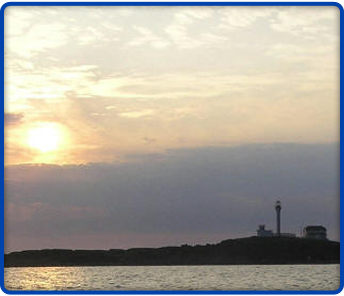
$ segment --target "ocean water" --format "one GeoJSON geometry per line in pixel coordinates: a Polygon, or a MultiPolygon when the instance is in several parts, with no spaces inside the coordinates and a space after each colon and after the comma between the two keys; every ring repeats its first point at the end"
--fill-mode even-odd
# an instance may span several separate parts
{"type": "Polygon", "coordinates": [[[4,277],[5,287],[9,290],[264,290],[335,290],[339,288],[339,265],[241,265],[239,266],[122,266],[100,267],[52,267],[18,268],[5,268],[4,277]]]}

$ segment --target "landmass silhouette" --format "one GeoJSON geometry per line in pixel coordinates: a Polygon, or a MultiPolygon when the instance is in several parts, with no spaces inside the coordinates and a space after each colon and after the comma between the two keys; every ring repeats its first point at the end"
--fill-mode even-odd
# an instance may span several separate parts
{"type": "Polygon", "coordinates": [[[310,239],[290,237],[256,237],[251,237],[225,240],[217,244],[197,245],[194,246],[184,245],[177,247],[143,248],[99,250],[80,250],[58,249],[30,250],[5,254],[4,259],[4,263],[5,267],[31,267],[54,266],[142,266],[155,265],[159,266],[164,265],[233,265],[256,264],[339,264],[340,260],[340,243],[335,241],[310,239]]]}

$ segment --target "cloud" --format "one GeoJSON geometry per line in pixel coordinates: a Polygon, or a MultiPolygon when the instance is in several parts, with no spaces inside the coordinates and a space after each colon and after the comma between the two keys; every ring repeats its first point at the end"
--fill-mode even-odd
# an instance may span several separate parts
{"type": "Polygon", "coordinates": [[[260,7],[227,7],[221,10],[221,22],[218,28],[225,29],[231,31],[238,30],[249,27],[255,23],[258,19],[262,18],[266,19],[270,17],[274,13],[275,9],[274,8],[260,7]]]}
{"type": "Polygon", "coordinates": [[[22,113],[5,113],[4,116],[4,120],[6,125],[16,125],[20,124],[24,116],[22,113]]]}
{"type": "MultiPolygon", "coordinates": [[[[11,36],[6,39],[5,51],[9,51],[14,53],[22,57],[31,58],[35,55],[45,51],[51,49],[62,46],[67,43],[68,36],[67,31],[66,25],[57,22],[53,22],[49,24],[43,23],[37,23],[31,26],[28,32],[18,35],[11,36]]],[[[17,26],[14,23],[13,26],[17,26]]]]}
{"type": "MultiPolygon", "coordinates": [[[[321,224],[327,227],[330,238],[339,239],[339,144],[325,145],[267,144],[232,147],[215,147],[171,150],[166,154],[132,155],[125,163],[76,165],[22,165],[5,167],[5,204],[7,209],[5,217],[5,240],[12,249],[25,249],[33,237],[37,241],[29,247],[39,248],[50,236],[54,242],[44,247],[76,247],[71,243],[77,236],[102,237],[103,241],[98,241],[96,246],[107,249],[120,246],[131,247],[130,243],[135,236],[137,245],[144,246],[155,245],[150,239],[153,235],[159,244],[171,243],[171,238],[178,242],[188,236],[192,239],[186,243],[197,243],[194,239],[201,236],[203,242],[214,242],[227,237],[254,235],[258,224],[265,223],[271,229],[275,223],[274,200],[282,200],[282,219],[283,231],[298,233],[302,225],[321,224]],[[131,238],[126,241],[116,242],[116,237],[123,239],[123,235],[131,238]],[[21,245],[13,244],[21,238],[21,245]],[[112,246],[106,245],[112,237],[112,246]],[[56,237],[61,237],[60,242],[56,242],[56,237]]],[[[94,243],[85,241],[84,248],[92,247],[94,243]]]]}
{"type": "Polygon", "coordinates": [[[109,105],[110,106],[106,106],[105,109],[108,110],[117,109],[118,107],[117,106],[109,105]]]}
{"type": "Polygon", "coordinates": [[[83,64],[83,65],[65,67],[51,67],[39,70],[33,69],[18,70],[14,68],[7,71],[6,86],[7,95],[11,103],[16,103],[20,104],[27,103],[30,99],[39,100],[49,99],[51,102],[62,101],[68,93],[77,91],[81,94],[85,95],[85,90],[90,83],[94,82],[96,76],[95,72],[98,68],[94,65],[83,64]]]}
{"type": "Polygon", "coordinates": [[[104,39],[104,35],[99,31],[91,27],[87,27],[84,31],[80,32],[80,34],[78,34],[78,41],[80,45],[85,45],[98,43],[101,41],[105,41],[104,39]]]}
{"type": "Polygon", "coordinates": [[[325,7],[327,8],[319,7],[291,7],[289,8],[284,8],[277,11],[277,15],[275,19],[270,20],[272,29],[278,32],[282,32],[291,34],[297,36],[303,37],[307,39],[318,38],[319,34],[328,33],[333,32],[333,28],[337,25],[339,29],[339,10],[335,7],[325,7]],[[336,11],[337,15],[333,13],[336,11]]]}
{"type": "Polygon", "coordinates": [[[226,37],[217,35],[218,34],[213,33],[209,27],[203,25],[202,22],[208,19],[214,15],[214,10],[203,7],[199,7],[194,9],[186,9],[179,11],[175,12],[173,16],[173,21],[166,27],[164,29],[165,32],[174,45],[181,49],[193,49],[204,46],[206,47],[211,46],[209,47],[215,46],[219,43],[224,46],[227,39],[226,37]],[[203,26],[199,33],[190,32],[192,27],[196,23],[203,26]]]}
{"type": "Polygon", "coordinates": [[[120,113],[119,116],[129,118],[135,119],[143,117],[146,117],[154,114],[155,112],[155,111],[151,109],[147,109],[145,110],[138,111],[124,112],[120,113]]]}
{"type": "MultiPolygon", "coordinates": [[[[184,9],[183,12],[184,14],[192,17],[196,19],[203,20],[207,19],[213,16],[214,16],[214,11],[216,11],[217,10],[210,7],[196,7],[198,6],[187,9],[184,9]]],[[[182,14],[181,12],[180,14],[182,14]]]]}
{"type": "Polygon", "coordinates": [[[133,27],[140,35],[139,37],[135,37],[132,41],[128,42],[129,46],[138,46],[146,44],[150,44],[153,48],[159,49],[163,49],[168,47],[171,43],[169,41],[163,38],[158,36],[148,29],[143,27],[137,26],[133,26],[133,27]]]}
{"type": "Polygon", "coordinates": [[[176,20],[176,22],[172,24],[165,28],[165,32],[176,46],[182,49],[193,49],[198,47],[202,45],[201,41],[195,38],[191,38],[187,32],[187,28],[184,23],[179,20],[176,20]]]}

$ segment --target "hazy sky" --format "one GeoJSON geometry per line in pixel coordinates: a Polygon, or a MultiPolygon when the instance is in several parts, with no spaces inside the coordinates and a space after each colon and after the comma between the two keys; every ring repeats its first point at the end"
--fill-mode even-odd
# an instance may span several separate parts
{"type": "Polygon", "coordinates": [[[322,224],[327,227],[331,238],[339,239],[339,10],[335,7],[8,7],[5,11],[5,199],[6,250],[34,248],[104,248],[214,242],[230,237],[254,235],[258,224],[265,223],[268,228],[275,228],[273,203],[278,197],[282,202],[282,231],[299,233],[301,227],[310,224],[322,224]]]}

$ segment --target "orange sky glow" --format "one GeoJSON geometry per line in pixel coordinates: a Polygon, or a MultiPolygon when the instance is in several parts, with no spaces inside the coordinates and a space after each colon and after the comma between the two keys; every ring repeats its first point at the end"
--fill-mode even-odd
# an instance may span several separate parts
{"type": "Polygon", "coordinates": [[[231,146],[254,143],[325,143],[339,140],[339,13],[336,7],[257,7],[253,8],[239,7],[154,8],[130,7],[85,8],[43,7],[39,9],[24,7],[8,7],[5,13],[5,65],[5,111],[11,119],[6,126],[5,164],[36,163],[52,163],[61,164],[123,161],[129,154],[161,152],[176,148],[214,146],[231,146]]]}

